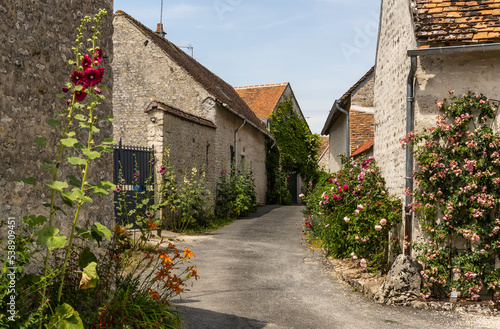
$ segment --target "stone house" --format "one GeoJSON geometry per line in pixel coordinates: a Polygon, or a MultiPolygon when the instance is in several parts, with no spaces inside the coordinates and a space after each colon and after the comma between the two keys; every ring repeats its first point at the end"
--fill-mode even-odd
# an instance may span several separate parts
{"type": "MultiPolygon", "coordinates": [[[[248,105],[252,110],[265,124],[270,131],[270,118],[271,114],[276,112],[280,104],[288,100],[292,101],[293,110],[303,122],[307,123],[289,82],[285,82],[283,83],[269,84],[248,86],[236,87],[234,88],[239,95],[248,105]]],[[[304,185],[305,183],[299,174],[294,173],[291,170],[292,173],[288,175],[288,188],[292,196],[292,203],[295,204],[299,203],[298,195],[305,189],[304,185]]],[[[309,126],[307,126],[310,134],[311,132],[309,126]]]]}
{"type": "MultiPolygon", "coordinates": [[[[375,112],[375,155],[390,192],[404,198],[404,189],[412,186],[411,175],[413,168],[413,161],[410,151],[401,148],[400,140],[411,130],[419,132],[435,123],[438,112],[437,102],[448,95],[448,90],[455,90],[458,94],[465,93],[470,90],[487,95],[491,99],[500,99],[500,78],[498,74],[500,67],[500,0],[479,1],[423,0],[382,0],[377,51],[374,94],[375,112]]],[[[405,235],[418,239],[421,234],[418,221],[412,219],[411,214],[405,217],[405,235]]],[[[408,195],[405,200],[405,204],[411,203],[411,199],[408,195]]]]}
{"type": "Polygon", "coordinates": [[[329,135],[329,160],[328,171],[332,173],[338,171],[341,167],[341,162],[340,153],[349,156],[359,147],[373,138],[374,130],[374,124],[373,91],[375,73],[373,67],[358,81],[339,99],[334,102],[321,133],[323,135],[329,135]]]}
{"type": "Polygon", "coordinates": [[[248,105],[256,115],[268,125],[270,120],[270,115],[275,112],[280,104],[288,99],[292,100],[294,112],[305,122],[307,122],[293,93],[290,83],[286,82],[282,83],[237,87],[234,88],[240,96],[248,105]]]}
{"type": "MultiPolygon", "coordinates": [[[[46,191],[19,181],[23,178],[36,177],[40,186],[53,178],[39,168],[43,159],[56,160],[57,155],[52,146],[60,139],[59,134],[47,124],[48,119],[56,119],[55,112],[63,112],[67,106],[65,101],[55,97],[61,90],[65,82],[69,82],[73,67],[67,60],[76,58],[72,50],[76,36],[76,29],[84,16],[97,14],[100,8],[108,10],[108,15],[101,22],[102,30],[98,43],[103,50],[105,73],[103,81],[107,88],[102,92],[106,98],[98,109],[104,114],[112,115],[112,105],[111,98],[113,87],[112,74],[110,64],[113,53],[112,42],[112,0],[79,2],[73,1],[48,0],[46,1],[1,1],[0,7],[0,57],[2,61],[0,69],[0,219],[15,217],[19,226],[23,217],[30,214],[47,215],[48,211],[42,204],[50,201],[50,195],[46,191]],[[42,147],[32,142],[39,137],[46,137],[49,147],[42,147]]],[[[81,212],[82,227],[98,222],[113,228],[114,217],[112,196],[107,197],[95,197],[93,204],[85,204],[81,212]]],[[[103,180],[112,181],[113,173],[112,153],[105,153],[95,161],[88,182],[103,180]]],[[[112,137],[112,124],[99,123],[100,133],[96,136],[98,144],[102,138],[112,137]]],[[[58,213],[54,223],[63,229],[63,233],[67,234],[70,227],[68,219],[58,213]]],[[[69,172],[62,172],[63,177],[69,172]]]]}
{"type": "Polygon", "coordinates": [[[264,123],[257,117],[231,86],[165,38],[160,23],[155,33],[123,11],[116,11],[113,23],[115,32],[113,38],[115,53],[113,62],[114,82],[113,102],[115,119],[113,123],[115,140],[121,139],[124,144],[143,146],[155,146],[157,158],[162,156],[165,147],[170,147],[173,164],[180,178],[194,167],[204,172],[213,197],[215,197],[216,183],[222,169],[230,169],[232,163],[238,167],[244,162],[246,167],[251,168],[255,180],[258,204],[264,204],[267,185],[265,161],[267,143],[272,140],[272,134],[268,132],[264,123]]]}

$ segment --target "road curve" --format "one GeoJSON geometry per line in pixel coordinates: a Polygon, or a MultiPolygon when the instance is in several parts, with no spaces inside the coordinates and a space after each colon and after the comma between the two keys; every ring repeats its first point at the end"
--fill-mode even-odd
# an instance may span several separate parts
{"type": "Polygon", "coordinates": [[[188,238],[176,245],[182,248],[189,247],[196,255],[192,262],[196,265],[201,278],[193,283],[190,291],[172,301],[184,314],[184,329],[245,329],[250,328],[281,329],[290,328],[305,329],[420,328],[476,328],[487,329],[500,328],[499,319],[448,312],[420,311],[404,307],[392,307],[375,304],[332,276],[324,263],[320,253],[309,250],[305,244],[301,244],[302,235],[297,226],[302,218],[302,207],[294,206],[285,207],[265,206],[247,218],[238,221],[207,236],[188,238]]]}

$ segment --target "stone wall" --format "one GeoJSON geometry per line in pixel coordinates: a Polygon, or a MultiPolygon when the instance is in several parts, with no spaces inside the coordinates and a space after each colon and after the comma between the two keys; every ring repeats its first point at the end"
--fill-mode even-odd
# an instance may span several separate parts
{"type": "Polygon", "coordinates": [[[383,0],[381,8],[380,25],[376,64],[374,89],[375,123],[375,138],[374,155],[385,179],[390,193],[403,197],[405,182],[405,151],[401,146],[399,141],[406,135],[406,83],[410,65],[410,60],[406,54],[407,49],[416,49],[415,37],[413,32],[412,19],[408,0],[383,0]]]}
{"type": "Polygon", "coordinates": [[[265,204],[267,187],[267,178],[265,166],[266,150],[266,139],[264,135],[253,127],[248,123],[241,127],[237,134],[237,148],[235,149],[235,144],[234,133],[243,123],[242,119],[237,117],[221,106],[217,104],[216,109],[216,118],[215,123],[217,127],[217,132],[215,146],[215,153],[217,173],[223,169],[227,169],[231,168],[231,149],[236,151],[235,155],[239,167],[243,159],[245,167],[251,169],[255,179],[257,198],[257,203],[261,205],[265,204]]]}
{"type": "MultiPolygon", "coordinates": [[[[103,82],[107,87],[104,91],[106,99],[98,109],[104,114],[112,114],[111,96],[113,85],[110,63],[113,53],[112,42],[112,0],[92,0],[81,2],[58,0],[35,1],[31,0],[0,2],[0,110],[0,151],[0,219],[6,219],[8,215],[19,219],[28,214],[47,214],[46,208],[40,205],[50,201],[50,194],[18,181],[29,176],[38,177],[41,186],[50,179],[48,175],[42,175],[39,166],[42,158],[53,159],[57,156],[49,147],[42,148],[32,142],[36,137],[46,137],[50,146],[54,145],[57,135],[46,123],[58,111],[63,111],[67,107],[65,101],[55,97],[55,93],[60,93],[64,82],[68,82],[73,68],[67,61],[74,58],[71,48],[76,38],[76,29],[84,15],[92,15],[98,12],[99,8],[106,8],[108,15],[101,24],[102,28],[99,44],[103,50],[105,73],[103,82]]],[[[94,204],[85,204],[80,217],[88,224],[96,221],[108,225],[112,224],[114,215],[112,197],[95,197],[94,204]]],[[[104,180],[112,180],[112,154],[107,153],[96,161],[89,181],[104,180]]],[[[97,138],[112,137],[112,127],[108,124],[98,124],[101,131],[97,138]]],[[[61,222],[70,222],[65,218],[57,217],[55,225],[60,226],[61,222]]]]}
{"type": "Polygon", "coordinates": [[[373,107],[374,101],[374,72],[372,72],[351,94],[351,105],[355,105],[365,107],[373,107]]]}

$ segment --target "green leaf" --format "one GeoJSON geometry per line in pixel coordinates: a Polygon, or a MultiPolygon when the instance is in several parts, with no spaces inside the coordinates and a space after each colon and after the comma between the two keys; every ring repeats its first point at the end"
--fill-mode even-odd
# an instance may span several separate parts
{"type": "Polygon", "coordinates": [[[77,134],[73,131],[67,133],[67,137],[71,137],[76,135],[77,134]]]}
{"type": "Polygon", "coordinates": [[[69,61],[68,59],[68,63],[71,65],[74,65],[75,62],[74,61],[70,59],[69,61]]]}
{"type": "Polygon", "coordinates": [[[28,178],[24,178],[19,181],[21,181],[27,184],[34,185],[38,184],[37,183],[36,179],[34,177],[30,177],[28,178]]]}
{"type": "Polygon", "coordinates": [[[111,146],[107,145],[100,145],[98,146],[103,152],[110,153],[114,151],[114,148],[111,146]]]}
{"type": "Polygon", "coordinates": [[[72,175],[68,175],[66,176],[69,180],[69,184],[76,187],[81,187],[82,183],[81,180],[76,177],[72,175]]]}
{"type": "Polygon", "coordinates": [[[73,147],[77,142],[78,144],[78,140],[74,138],[64,138],[66,139],[61,139],[61,144],[62,144],[67,147],[73,147]]]}
{"type": "Polygon", "coordinates": [[[46,221],[47,219],[46,217],[41,215],[37,216],[33,215],[28,215],[30,216],[24,216],[23,218],[30,228],[33,228],[39,225],[43,225],[46,221]]]}
{"type": "Polygon", "coordinates": [[[43,171],[48,172],[55,173],[57,170],[58,169],[54,166],[41,165],[40,167],[43,171]]]}
{"type": "Polygon", "coordinates": [[[82,153],[86,155],[89,159],[93,159],[98,158],[100,157],[100,153],[96,151],[91,151],[91,150],[87,148],[82,150],[82,153]]]}
{"type": "Polygon", "coordinates": [[[48,121],[48,125],[53,126],[53,127],[61,125],[61,121],[60,120],[50,119],[48,121]]]}
{"type": "Polygon", "coordinates": [[[64,96],[66,95],[60,93],[56,94],[57,99],[58,98],[62,98],[61,99],[66,97],[64,96]]]}
{"type": "Polygon", "coordinates": [[[76,85],[74,88],[75,91],[79,91],[83,90],[83,86],[81,85],[76,85]]]}
{"type": "Polygon", "coordinates": [[[92,128],[92,131],[95,133],[101,132],[99,131],[101,130],[94,125],[92,128]]]}
{"type": "Polygon", "coordinates": [[[46,245],[50,251],[57,248],[62,248],[66,245],[67,237],[62,235],[57,236],[59,229],[55,227],[51,226],[47,226],[38,231],[37,236],[38,236],[37,243],[39,245],[46,245]]]}
{"type": "Polygon", "coordinates": [[[62,199],[63,203],[72,208],[73,208],[73,203],[71,198],[67,197],[67,192],[65,191],[60,193],[61,201],[62,199]]]}
{"type": "Polygon", "coordinates": [[[86,202],[91,203],[93,202],[91,198],[85,195],[85,193],[78,188],[73,188],[72,191],[73,194],[76,199],[77,200],[82,202],[86,202]]]}
{"type": "Polygon", "coordinates": [[[38,139],[37,137],[34,141],[34,143],[35,143],[41,146],[45,146],[46,144],[46,138],[40,137],[38,139]]]}
{"type": "Polygon", "coordinates": [[[51,189],[56,190],[63,192],[63,189],[68,187],[68,184],[65,182],[58,181],[55,181],[51,182],[46,182],[46,185],[50,187],[51,189]]]}
{"type": "Polygon", "coordinates": [[[94,288],[97,284],[98,279],[98,275],[96,269],[97,262],[90,262],[83,270],[82,277],[81,279],[79,288],[82,289],[94,288]]]}
{"type": "Polygon", "coordinates": [[[81,121],[85,121],[86,119],[86,117],[82,114],[78,114],[73,117],[77,120],[81,121]]]}
{"type": "Polygon", "coordinates": [[[81,252],[79,256],[78,265],[81,270],[84,270],[91,262],[97,263],[97,259],[95,255],[91,252],[89,247],[85,247],[83,251],[81,252]]]}
{"type": "Polygon", "coordinates": [[[118,142],[115,139],[111,138],[107,138],[103,140],[102,143],[103,144],[115,144],[118,142]]]}
{"type": "Polygon", "coordinates": [[[108,195],[109,193],[109,192],[98,185],[96,186],[91,187],[93,188],[93,193],[97,195],[108,195]]]}
{"type": "Polygon", "coordinates": [[[111,182],[107,181],[103,180],[105,181],[101,181],[100,185],[103,189],[110,190],[116,190],[116,185],[111,182]]]}
{"type": "Polygon", "coordinates": [[[79,123],[79,127],[82,128],[88,129],[90,128],[90,124],[88,122],[84,121],[80,121],[79,123]]]}
{"type": "Polygon", "coordinates": [[[105,226],[97,222],[93,224],[91,228],[92,234],[98,241],[102,241],[102,238],[98,239],[97,236],[99,237],[103,237],[110,241],[112,236],[112,232],[105,226]]]}
{"type": "Polygon", "coordinates": [[[69,305],[65,303],[58,306],[55,310],[54,317],[50,321],[47,328],[50,329],[84,329],[83,323],[80,317],[78,312],[69,305]]]}
{"type": "Polygon", "coordinates": [[[103,119],[107,121],[111,121],[110,122],[114,120],[114,116],[112,115],[103,115],[103,119]]]}
{"type": "Polygon", "coordinates": [[[86,160],[78,157],[72,157],[72,156],[67,158],[68,162],[73,165],[86,165],[86,160]]]}

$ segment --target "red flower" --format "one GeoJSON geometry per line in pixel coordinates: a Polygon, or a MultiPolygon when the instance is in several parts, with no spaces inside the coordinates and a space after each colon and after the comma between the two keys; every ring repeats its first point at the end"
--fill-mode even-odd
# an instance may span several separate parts
{"type": "Polygon", "coordinates": [[[96,59],[99,64],[102,60],[102,56],[103,57],[102,51],[101,49],[97,49],[94,54],[94,59],[96,59]]]}
{"type": "Polygon", "coordinates": [[[83,59],[82,60],[82,65],[85,71],[86,70],[88,70],[86,69],[92,66],[92,59],[86,54],[85,54],[83,59]]]}
{"type": "Polygon", "coordinates": [[[74,70],[71,76],[71,81],[76,85],[83,84],[84,82],[84,74],[82,72],[74,70]]]}
{"type": "Polygon", "coordinates": [[[94,86],[100,83],[102,79],[103,68],[95,69],[91,68],[87,68],[85,71],[84,80],[85,84],[89,86],[94,86]]]}
{"type": "Polygon", "coordinates": [[[75,90],[74,94],[75,96],[75,100],[79,102],[83,101],[85,98],[87,94],[83,89],[78,91],[75,90]]]}

